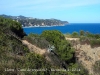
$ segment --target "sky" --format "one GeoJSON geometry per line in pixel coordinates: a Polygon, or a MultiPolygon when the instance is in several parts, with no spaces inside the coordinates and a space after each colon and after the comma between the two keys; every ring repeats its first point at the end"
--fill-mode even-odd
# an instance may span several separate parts
{"type": "Polygon", "coordinates": [[[58,19],[64,21],[68,21],[70,23],[100,23],[100,0],[0,0],[0,15],[4,14],[6,15],[17,16],[21,15],[23,16],[36,18],[43,19],[49,19],[53,18],[58,19]]]}

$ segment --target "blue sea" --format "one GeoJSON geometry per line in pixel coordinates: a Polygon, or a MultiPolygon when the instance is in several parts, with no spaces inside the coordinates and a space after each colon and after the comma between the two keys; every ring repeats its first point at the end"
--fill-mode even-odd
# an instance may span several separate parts
{"type": "Polygon", "coordinates": [[[100,34],[100,23],[70,23],[68,24],[64,25],[66,26],[58,26],[44,27],[29,27],[23,28],[26,33],[27,34],[31,33],[40,34],[45,30],[58,30],[62,32],[64,34],[69,33],[73,33],[74,31],[79,32],[81,30],[87,31],[94,34],[100,34]]]}

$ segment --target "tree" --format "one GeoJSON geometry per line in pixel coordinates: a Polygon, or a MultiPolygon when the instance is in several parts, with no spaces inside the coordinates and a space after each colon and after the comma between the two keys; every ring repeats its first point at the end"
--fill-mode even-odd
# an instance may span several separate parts
{"type": "Polygon", "coordinates": [[[73,32],[72,35],[72,37],[76,38],[79,37],[79,36],[77,32],[73,32]]]}
{"type": "Polygon", "coordinates": [[[98,39],[100,38],[100,34],[94,34],[94,36],[97,40],[98,39]]]}
{"type": "Polygon", "coordinates": [[[84,36],[85,34],[86,33],[82,30],[80,30],[80,36],[84,36]]]}
{"type": "Polygon", "coordinates": [[[44,65],[45,67],[46,62],[45,58],[43,56],[33,53],[28,53],[26,56],[26,67],[29,68],[27,67],[35,69],[42,68],[43,68],[44,65]]]}
{"type": "Polygon", "coordinates": [[[55,46],[55,52],[57,53],[61,60],[66,61],[69,63],[72,62],[73,55],[74,51],[74,49],[72,49],[70,43],[66,40],[64,36],[60,31],[54,30],[53,31],[47,30],[48,31],[44,31],[41,35],[43,37],[49,42],[50,42],[50,44],[55,46]]]}

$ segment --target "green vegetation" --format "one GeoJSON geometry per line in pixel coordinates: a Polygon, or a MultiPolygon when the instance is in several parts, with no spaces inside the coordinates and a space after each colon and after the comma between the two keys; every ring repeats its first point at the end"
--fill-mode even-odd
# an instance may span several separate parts
{"type": "Polygon", "coordinates": [[[24,39],[31,43],[32,44],[36,45],[38,47],[43,48],[41,49],[48,48],[49,44],[49,43],[44,37],[40,37],[40,35],[34,34],[33,33],[29,34],[29,35],[24,37],[24,39]]]}
{"type": "Polygon", "coordinates": [[[100,59],[98,62],[97,60],[93,66],[93,69],[95,73],[96,74],[100,75],[100,59]]]}
{"type": "Polygon", "coordinates": [[[1,27],[0,31],[1,29],[2,31],[7,33],[9,30],[13,32],[18,36],[22,38],[22,37],[26,35],[23,31],[21,24],[18,22],[10,20],[12,19],[7,19],[0,17],[0,29],[1,27]]]}
{"type": "Polygon", "coordinates": [[[79,36],[78,32],[73,32],[71,36],[73,38],[78,38],[79,36]]]}
{"type": "Polygon", "coordinates": [[[85,44],[86,43],[91,45],[91,47],[95,47],[100,46],[100,34],[93,34],[89,32],[86,31],[86,32],[82,30],[80,30],[79,34],[78,32],[74,32],[71,34],[69,33],[65,34],[65,37],[70,38],[80,38],[80,42],[83,44],[85,44]]]}
{"type": "Polygon", "coordinates": [[[100,34],[94,34],[87,32],[89,33],[85,32],[86,35],[82,36],[84,35],[80,36],[80,41],[86,43],[90,44],[92,46],[90,47],[95,47],[100,46],[100,34]]]}
{"type": "Polygon", "coordinates": [[[12,72],[5,72],[5,68],[11,68],[15,69],[17,67],[23,67],[24,63],[23,65],[24,60],[20,59],[23,58],[22,56],[26,54],[27,53],[29,53],[29,51],[27,47],[22,44],[19,40],[14,37],[15,36],[10,35],[10,32],[9,31],[13,32],[17,37],[18,34],[19,37],[23,37],[24,34],[23,29],[22,29],[20,24],[16,22],[9,19],[1,18],[0,16],[0,74],[3,75],[12,75],[16,72],[10,73],[12,72]],[[20,31],[23,31],[19,33],[16,33],[20,31]],[[18,56],[19,56],[22,58],[18,58],[18,56]],[[18,55],[19,53],[20,55],[18,55]],[[12,29],[13,28],[15,29],[12,29]]]}
{"type": "Polygon", "coordinates": [[[65,39],[64,35],[60,32],[55,30],[53,31],[45,31],[40,35],[34,34],[32,33],[27,36],[25,36],[25,34],[21,26],[21,24],[15,21],[10,20],[12,19],[7,19],[0,17],[0,49],[0,75],[15,75],[19,74],[28,75],[67,75],[65,74],[74,75],[88,75],[88,72],[80,65],[75,62],[74,51],[74,50],[71,46],[71,44],[67,41],[65,39]],[[74,71],[74,73],[71,69],[71,71],[54,71],[50,71],[51,68],[55,69],[59,69],[59,66],[53,65],[46,60],[45,57],[34,53],[30,53],[28,47],[22,44],[21,39],[27,40],[29,42],[37,46],[37,47],[44,48],[48,48],[48,45],[53,45],[55,46],[55,50],[54,51],[57,55],[57,56],[62,62],[66,62],[64,63],[69,65],[67,65],[67,68],[83,68],[79,71],[74,71]],[[45,71],[23,71],[21,72],[17,70],[20,69],[18,70],[24,69],[26,70],[31,69],[45,69],[45,71]],[[12,69],[15,71],[7,71],[7,69],[12,69]]]}
{"type": "Polygon", "coordinates": [[[80,30],[80,36],[84,36],[85,34],[86,33],[82,30],[80,30]]]}
{"type": "Polygon", "coordinates": [[[71,48],[70,42],[69,44],[67,40],[66,42],[64,35],[60,32],[55,30],[53,31],[46,30],[48,31],[44,31],[41,35],[41,37],[45,37],[45,39],[49,42],[51,42],[49,43],[55,46],[55,50],[58,54],[60,56],[61,60],[66,61],[66,63],[69,63],[73,61],[73,59],[71,59],[75,56],[73,56],[74,52],[74,50],[75,49],[71,48]]]}
{"type": "Polygon", "coordinates": [[[91,42],[90,43],[92,47],[95,47],[100,46],[100,39],[93,39],[89,41],[91,42]]]}
{"type": "Polygon", "coordinates": [[[64,34],[65,37],[70,38],[72,37],[70,33],[68,33],[64,34]]]}

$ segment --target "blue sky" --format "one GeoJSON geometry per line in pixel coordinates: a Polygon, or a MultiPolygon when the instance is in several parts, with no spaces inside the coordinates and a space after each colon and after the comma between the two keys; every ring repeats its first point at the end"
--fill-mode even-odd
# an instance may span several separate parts
{"type": "Polygon", "coordinates": [[[3,14],[15,16],[24,15],[22,16],[37,18],[44,19],[48,19],[53,18],[62,20],[67,21],[70,23],[100,23],[100,0],[0,0],[0,14],[3,14]]]}

